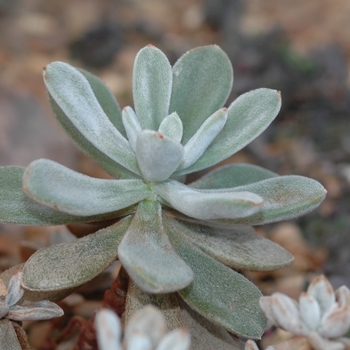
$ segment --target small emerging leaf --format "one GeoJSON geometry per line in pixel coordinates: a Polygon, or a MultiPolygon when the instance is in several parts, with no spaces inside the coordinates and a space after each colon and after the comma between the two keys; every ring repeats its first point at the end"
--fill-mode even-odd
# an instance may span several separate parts
{"type": "Polygon", "coordinates": [[[138,136],[136,144],[136,157],[142,174],[147,181],[163,181],[169,178],[171,174],[175,171],[182,159],[184,152],[183,146],[179,143],[157,132],[148,130],[143,130],[138,136]]]}
{"type": "Polygon", "coordinates": [[[182,161],[179,167],[179,170],[183,169],[188,167],[194,163],[200,158],[207,148],[213,141],[217,136],[223,128],[226,122],[227,118],[227,110],[228,109],[224,108],[219,110],[209,117],[200,127],[196,132],[184,146],[184,156],[182,161]]]}
{"type": "Polygon", "coordinates": [[[174,140],[175,141],[180,143],[182,139],[183,131],[183,127],[182,122],[180,118],[176,112],[174,112],[165,118],[164,118],[159,127],[159,132],[164,135],[174,140]]]}

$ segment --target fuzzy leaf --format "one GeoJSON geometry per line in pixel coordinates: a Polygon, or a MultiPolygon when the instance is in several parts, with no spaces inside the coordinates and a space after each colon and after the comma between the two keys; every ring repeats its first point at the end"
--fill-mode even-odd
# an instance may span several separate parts
{"type": "Polygon", "coordinates": [[[112,176],[116,178],[124,177],[125,178],[133,178],[137,177],[134,173],[126,169],[106,155],[97,148],[89,141],[82,134],[74,125],[53,98],[48,94],[50,105],[55,117],[62,127],[66,133],[79,148],[86,154],[90,157],[102,168],[106,171],[112,176]]]}
{"type": "Polygon", "coordinates": [[[138,168],[134,154],[128,142],[118,130],[114,126],[104,112],[93,92],[92,88],[87,80],[78,70],[67,64],[62,62],[54,62],[46,66],[43,74],[46,87],[52,98],[70,121],[83,137],[91,144],[101,152],[114,161],[135,174],[139,174],[138,168]]]}
{"type": "Polygon", "coordinates": [[[59,212],[37,202],[26,196],[22,189],[22,180],[25,169],[20,167],[0,167],[0,221],[6,223],[26,225],[57,225],[78,222],[90,222],[109,219],[116,216],[116,213],[111,213],[86,217],[75,216],[59,212]]]}
{"type": "Polygon", "coordinates": [[[164,118],[159,127],[159,132],[164,135],[174,140],[175,141],[180,143],[182,139],[183,131],[183,127],[182,122],[180,118],[176,112],[174,112],[165,118],[164,118]]]}
{"type": "Polygon", "coordinates": [[[132,317],[141,309],[145,306],[150,304],[160,309],[162,313],[165,318],[167,329],[170,330],[178,328],[181,326],[180,321],[180,309],[176,293],[157,294],[153,294],[147,293],[142,290],[130,279],[129,282],[125,311],[124,317],[126,326],[128,325],[132,317]]]}
{"type": "Polygon", "coordinates": [[[148,197],[151,193],[145,183],[141,180],[120,180],[100,179],[81,174],[52,161],[44,159],[40,159],[31,163],[26,170],[23,179],[23,187],[26,194],[38,202],[68,214],[86,216],[107,213],[123,209],[132,205],[148,197]]]}
{"type": "Polygon", "coordinates": [[[200,127],[196,132],[184,146],[184,156],[182,161],[178,169],[183,169],[188,167],[194,163],[200,158],[207,148],[221,131],[225,124],[227,119],[227,110],[228,109],[224,108],[219,110],[209,117],[200,127]]]}
{"type": "Polygon", "coordinates": [[[22,287],[21,289],[22,272],[20,271],[15,272],[9,282],[8,289],[8,293],[5,297],[5,303],[9,305],[11,307],[17,303],[22,297],[24,293],[24,291],[22,287]]]}
{"type": "Polygon", "coordinates": [[[99,78],[94,75],[83,69],[78,69],[85,77],[88,81],[100,105],[107,116],[112,123],[119,131],[126,138],[126,133],[122,121],[122,113],[119,105],[115,97],[107,86],[99,78]]]}
{"type": "Polygon", "coordinates": [[[250,215],[259,211],[262,204],[262,199],[259,195],[246,191],[238,192],[215,190],[199,190],[193,189],[185,185],[173,180],[162,183],[152,185],[154,191],[175,209],[184,214],[194,218],[201,219],[236,218],[245,217],[250,215]]]}
{"type": "Polygon", "coordinates": [[[11,321],[10,321],[6,319],[0,319],[0,349],[5,350],[22,350],[22,348],[17,337],[16,333],[11,321]]]}
{"type": "Polygon", "coordinates": [[[138,135],[142,130],[141,126],[137,117],[135,113],[131,107],[125,107],[123,110],[122,114],[122,118],[123,122],[127,135],[130,145],[134,151],[135,153],[136,151],[136,142],[138,135]]]}
{"type": "Polygon", "coordinates": [[[162,51],[152,45],[148,45],[139,51],[135,59],[133,71],[133,93],[135,110],[143,129],[158,130],[162,120],[168,115],[168,110],[170,101],[172,85],[172,73],[171,66],[167,58],[162,51]]]}
{"type": "Polygon", "coordinates": [[[289,265],[293,260],[293,256],[287,251],[279,245],[269,240],[255,234],[254,229],[249,226],[244,226],[236,225],[229,230],[216,228],[183,222],[178,222],[178,226],[184,226],[184,232],[186,232],[186,239],[210,256],[228,266],[237,269],[245,269],[257,271],[269,271],[278,269],[289,265]]]}
{"type": "Polygon", "coordinates": [[[228,109],[228,116],[227,121],[223,129],[218,136],[208,148],[199,160],[186,169],[179,171],[178,175],[191,173],[208,167],[218,163],[223,160],[229,157],[240,150],[262,133],[276,117],[280,109],[281,103],[280,93],[274,90],[266,89],[262,88],[248,92],[240,96],[232,103],[228,109]]]}
{"type": "Polygon", "coordinates": [[[212,189],[229,188],[236,187],[253,183],[270,178],[279,176],[277,174],[258,166],[250,164],[246,164],[230,164],[217,168],[213,170],[196,181],[189,184],[190,187],[198,189],[212,189]]]}
{"type": "Polygon", "coordinates": [[[176,221],[167,217],[163,216],[164,226],[174,247],[178,253],[192,269],[194,273],[194,280],[189,286],[178,292],[187,304],[197,312],[215,323],[240,336],[256,339],[261,337],[265,327],[266,320],[259,306],[260,291],[249,281],[240,274],[218,262],[202,252],[193,245],[186,241],[186,233],[183,225],[179,225],[176,221]]]}
{"type": "Polygon", "coordinates": [[[57,305],[47,300],[35,302],[28,302],[21,305],[16,305],[10,309],[8,314],[8,318],[14,320],[18,321],[35,320],[45,320],[60,317],[64,314],[62,309],[57,305]]]}
{"type": "Polygon", "coordinates": [[[130,216],[105,229],[102,229],[93,234],[84,237],[73,242],[58,244],[47,248],[41,249],[32,255],[26,263],[23,270],[23,287],[30,290],[43,291],[51,291],[69,289],[76,287],[92,279],[100,273],[116,259],[118,246],[131,221],[130,216]]]}
{"type": "Polygon", "coordinates": [[[183,145],[192,137],[206,119],[217,110],[222,107],[228,97],[232,87],[233,79],[233,72],[231,63],[225,52],[221,50],[218,46],[212,45],[193,49],[184,54],[175,64],[173,68],[173,88],[170,106],[169,113],[176,112],[180,117],[183,123],[184,128],[183,145]]]}
{"type": "Polygon", "coordinates": [[[194,311],[189,308],[182,300],[179,300],[181,307],[181,326],[189,329],[191,336],[191,350],[199,350],[197,349],[206,350],[242,350],[242,344],[239,340],[234,340],[232,336],[223,328],[211,322],[194,311]]]}
{"type": "Polygon", "coordinates": [[[136,156],[142,174],[147,181],[163,181],[169,178],[171,174],[175,171],[182,159],[184,150],[181,144],[155,131],[145,130],[138,135],[136,146],[136,156]]]}
{"type": "Polygon", "coordinates": [[[248,217],[232,220],[231,223],[250,225],[260,225],[272,222],[291,219],[305,214],[318,207],[325,197],[326,191],[320,183],[312,179],[300,176],[291,175],[289,176],[281,176],[268,179],[258,182],[230,189],[235,192],[248,191],[256,194],[262,197],[264,201],[259,212],[248,217]]]}
{"type": "Polygon", "coordinates": [[[177,255],[170,242],[163,228],[161,214],[161,207],[158,202],[143,201],[139,205],[138,210],[118,249],[118,255],[119,259],[130,276],[137,285],[145,291],[151,293],[167,293],[181,289],[188,285],[193,280],[193,275],[192,271],[181,258],[177,255]]]}

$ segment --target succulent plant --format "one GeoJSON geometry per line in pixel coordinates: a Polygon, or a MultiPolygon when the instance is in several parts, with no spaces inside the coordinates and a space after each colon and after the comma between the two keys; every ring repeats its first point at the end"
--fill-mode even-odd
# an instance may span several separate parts
{"type": "Polygon", "coordinates": [[[95,326],[97,333],[97,337],[98,345],[100,350],[166,350],[189,350],[190,346],[190,333],[184,329],[176,329],[166,334],[167,328],[163,314],[158,309],[151,305],[147,305],[133,315],[125,330],[124,338],[122,343],[122,329],[120,320],[112,310],[108,309],[102,309],[97,312],[95,320],[95,326]]]}
{"type": "MultiPolygon", "coordinates": [[[[281,106],[280,92],[262,88],[241,95],[227,109],[222,107],[231,90],[233,79],[231,62],[218,46],[199,47],[184,54],[173,67],[159,49],[149,44],[137,54],[133,72],[134,111],[130,106],[121,110],[108,88],[97,77],[62,62],[51,63],[44,70],[43,75],[52,109],[58,121],[75,143],[114,178],[98,179],[78,173],[50,160],[42,159],[33,162],[27,168],[5,167],[0,170],[0,221],[28,225],[51,225],[103,221],[110,226],[75,241],[39,250],[26,263],[23,273],[23,285],[27,290],[51,293],[70,290],[92,279],[118,257],[132,280],[127,303],[127,315],[133,314],[141,305],[140,299],[155,303],[166,312],[167,305],[191,315],[189,323],[193,326],[200,319],[204,328],[211,322],[241,336],[259,339],[264,329],[266,320],[259,306],[260,291],[249,281],[233,269],[271,270],[287,266],[293,257],[280,246],[255,234],[251,226],[293,218],[306,213],[318,206],[324,198],[326,191],[317,181],[299,176],[281,176],[257,166],[246,164],[232,164],[215,169],[200,179],[187,185],[183,183],[185,175],[213,166],[241,149],[266,129],[276,116],[281,106]],[[210,321],[202,321],[201,315],[210,321]]],[[[167,318],[168,325],[181,323],[176,312],[167,318]]]]}
{"type": "MultiPolygon", "coordinates": [[[[281,293],[275,293],[268,297],[261,297],[260,304],[267,318],[276,326],[288,331],[297,336],[305,337],[305,343],[308,343],[312,349],[319,350],[342,350],[347,349],[350,345],[350,340],[347,338],[341,338],[350,330],[350,291],[345,285],[334,291],[328,280],[323,276],[319,276],[310,284],[307,290],[300,295],[298,303],[289,297],[281,293]]],[[[289,341],[289,347],[286,345],[280,345],[281,349],[297,349],[295,342],[289,341]]],[[[297,338],[297,342],[301,343],[301,339],[297,338]]],[[[276,349],[280,349],[277,345],[276,349]]]]}
{"type": "Polygon", "coordinates": [[[22,270],[16,270],[10,279],[7,286],[1,275],[0,276],[0,349],[13,350],[19,350],[23,349],[21,342],[18,337],[18,332],[22,338],[26,339],[25,333],[16,322],[31,320],[44,320],[62,316],[64,311],[57,305],[47,300],[35,301],[26,300],[26,298],[22,298],[25,292],[21,285],[22,275],[22,270]]]}

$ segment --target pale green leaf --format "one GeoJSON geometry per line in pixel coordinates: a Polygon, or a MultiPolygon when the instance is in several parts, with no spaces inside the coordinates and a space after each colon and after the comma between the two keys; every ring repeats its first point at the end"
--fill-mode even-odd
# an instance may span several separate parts
{"type": "Polygon", "coordinates": [[[147,293],[142,290],[130,279],[129,283],[124,316],[126,326],[128,325],[131,319],[139,310],[145,306],[150,304],[160,309],[162,313],[165,318],[168,330],[172,330],[177,328],[181,326],[181,319],[180,309],[177,297],[175,293],[157,294],[153,294],[147,293]]]}
{"type": "Polygon", "coordinates": [[[212,45],[193,49],[184,54],[175,64],[173,68],[173,88],[170,106],[169,113],[176,112],[180,117],[183,123],[184,130],[183,145],[192,137],[206,119],[217,110],[223,106],[231,91],[233,80],[233,72],[231,63],[225,52],[221,50],[218,46],[212,45]]]}
{"type": "Polygon", "coordinates": [[[178,169],[183,169],[188,167],[194,163],[200,158],[207,148],[217,136],[223,128],[226,122],[227,118],[227,110],[228,109],[224,108],[219,110],[209,117],[200,127],[196,132],[184,146],[184,154],[183,159],[178,169]]]}
{"type": "Polygon", "coordinates": [[[142,130],[141,126],[137,117],[134,111],[131,107],[126,107],[123,109],[122,116],[123,124],[125,128],[128,140],[129,140],[130,145],[134,151],[135,153],[136,151],[136,142],[138,135],[142,130]]]}
{"type": "Polygon", "coordinates": [[[41,300],[43,301],[31,302],[25,302],[20,305],[16,305],[11,308],[8,314],[8,317],[13,320],[19,321],[40,320],[45,320],[63,316],[64,312],[58,305],[47,300],[41,300]]]}
{"type": "Polygon", "coordinates": [[[128,142],[112,123],[104,112],[97,99],[88,81],[78,70],[67,64],[62,62],[54,62],[46,66],[43,74],[46,87],[51,97],[82,136],[91,144],[101,152],[114,161],[130,171],[137,174],[139,173],[134,153],[131,148],[128,142]]]}
{"type": "Polygon", "coordinates": [[[169,137],[175,141],[180,143],[182,139],[183,131],[183,127],[182,122],[180,118],[176,112],[173,112],[173,113],[164,118],[159,127],[159,132],[165,136],[169,137]]]}
{"type": "Polygon", "coordinates": [[[153,184],[151,188],[173,208],[184,214],[193,218],[206,220],[208,219],[231,218],[238,218],[248,216],[259,211],[262,204],[262,198],[254,193],[246,191],[236,192],[224,190],[199,190],[193,189],[177,181],[170,180],[165,182],[153,184]]]}
{"type": "Polygon", "coordinates": [[[170,101],[172,84],[172,73],[171,66],[167,58],[162,51],[152,45],[148,45],[139,51],[135,59],[133,71],[133,93],[135,110],[143,129],[158,130],[162,120],[168,115],[168,110],[170,101]]]}
{"type": "Polygon", "coordinates": [[[279,176],[277,174],[258,166],[250,164],[229,164],[213,170],[196,181],[189,184],[190,187],[198,189],[212,189],[229,188],[236,187],[253,183],[270,178],[279,176]]]}
{"type": "Polygon", "coordinates": [[[151,305],[146,305],[135,314],[131,318],[125,330],[125,335],[124,339],[127,349],[137,349],[142,350],[147,348],[145,347],[138,346],[142,340],[148,341],[150,346],[150,350],[154,349],[159,342],[166,333],[166,325],[164,317],[159,309],[151,305]]]}
{"type": "Polygon", "coordinates": [[[234,350],[242,350],[242,342],[236,340],[223,328],[211,322],[192,310],[179,297],[179,301],[181,306],[181,325],[190,331],[191,337],[191,349],[194,350],[234,350]]]}
{"type": "Polygon", "coordinates": [[[22,348],[18,339],[14,328],[11,321],[10,321],[6,319],[0,319],[0,349],[5,350],[22,350],[22,348]]]}
{"type": "Polygon", "coordinates": [[[182,159],[184,150],[181,144],[163,135],[156,131],[145,130],[139,133],[136,144],[136,155],[140,170],[144,178],[148,181],[163,181],[169,178],[174,171],[175,171],[182,159]]]}
{"type": "Polygon", "coordinates": [[[261,225],[267,223],[291,219],[305,214],[315,209],[324,200],[326,193],[325,188],[317,181],[309,178],[293,175],[270,178],[254,183],[234,188],[233,190],[238,192],[245,191],[249,191],[255,193],[263,198],[264,202],[260,212],[248,217],[234,220],[235,223],[253,225],[261,225]]]}
{"type": "Polygon", "coordinates": [[[102,108],[105,113],[114,126],[119,130],[121,134],[125,137],[126,135],[122,121],[122,113],[119,105],[115,97],[107,86],[99,78],[83,69],[78,69],[85,77],[88,81],[93,91],[93,92],[102,108]]]}
{"type": "Polygon", "coordinates": [[[197,248],[186,240],[186,233],[184,225],[180,225],[173,219],[163,216],[164,226],[174,247],[178,253],[192,269],[194,273],[194,280],[189,286],[183,289],[178,292],[187,304],[198,313],[215,323],[240,336],[256,339],[261,337],[265,328],[266,320],[259,305],[259,301],[261,294],[257,287],[240,274],[210,257],[197,248]]]}
{"type": "Polygon", "coordinates": [[[128,289],[125,316],[126,325],[128,325],[131,317],[146,305],[153,305],[160,309],[166,320],[168,331],[180,328],[180,327],[188,329],[191,335],[191,350],[214,350],[237,350],[241,349],[239,341],[234,341],[225,329],[209,321],[188,307],[182,299],[174,293],[160,294],[150,294],[143,291],[131,281],[128,289]]]}
{"type": "Polygon", "coordinates": [[[71,215],[59,212],[47,206],[41,204],[28,197],[22,190],[23,182],[22,181],[25,169],[20,167],[0,167],[0,221],[4,223],[27,225],[56,225],[80,222],[92,222],[110,219],[119,215],[116,213],[108,213],[101,215],[97,215],[84,217],[71,215]]]}
{"type": "Polygon", "coordinates": [[[23,187],[26,194],[36,201],[52,208],[69,214],[85,216],[101,214],[120,210],[135,204],[148,197],[151,193],[146,185],[142,180],[134,179],[117,180],[93,178],[89,176],[81,174],[50,160],[40,159],[31,163],[26,170],[23,179],[23,187]]]}
{"type": "Polygon", "coordinates": [[[269,271],[278,269],[288,265],[293,261],[293,256],[287,251],[279,245],[269,240],[255,234],[254,229],[249,226],[238,225],[234,226],[230,229],[225,229],[213,228],[201,225],[182,222],[178,222],[179,227],[184,226],[184,232],[186,232],[186,239],[210,256],[226,265],[235,269],[244,269],[258,271],[269,271]]]}
{"type": "Polygon", "coordinates": [[[229,157],[240,150],[262,133],[276,117],[280,109],[281,103],[280,93],[278,91],[262,88],[251,91],[240,96],[232,103],[228,109],[228,116],[227,121],[223,129],[220,133],[207,149],[199,160],[190,167],[179,172],[178,174],[186,174],[206,168],[215,164],[229,157]]]}
{"type": "Polygon", "coordinates": [[[193,280],[193,275],[192,271],[176,253],[173,248],[165,232],[162,224],[161,207],[158,202],[145,201],[140,203],[137,211],[132,222],[127,231],[118,249],[118,256],[123,266],[127,271],[131,279],[143,290],[150,293],[167,293],[181,289],[188,285],[193,280]]]}
{"type": "Polygon", "coordinates": [[[24,288],[37,291],[51,291],[69,289],[76,287],[91,280],[105,269],[116,259],[118,246],[131,221],[130,216],[123,219],[117,223],[105,229],[101,229],[95,233],[72,242],[59,244],[46,248],[41,249],[32,255],[26,263],[23,270],[23,280],[22,284],[24,288]]]}
{"type": "Polygon", "coordinates": [[[123,167],[102,152],[83,136],[81,132],[77,129],[64,112],[50,95],[48,94],[50,105],[55,117],[62,127],[66,133],[79,148],[86,154],[90,157],[99,165],[112,176],[116,178],[133,178],[137,177],[137,175],[123,167]]]}

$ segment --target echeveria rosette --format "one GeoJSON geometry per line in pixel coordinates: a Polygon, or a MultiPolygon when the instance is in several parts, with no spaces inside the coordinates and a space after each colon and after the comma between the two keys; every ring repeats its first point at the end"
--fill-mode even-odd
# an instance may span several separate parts
{"type": "Polygon", "coordinates": [[[179,181],[184,175],[209,167],[231,156],[264,131],[278,113],[281,103],[280,92],[268,89],[258,89],[239,96],[227,109],[222,107],[231,90],[233,78],[231,65],[225,53],[217,46],[200,47],[185,53],[172,68],[165,55],[153,46],[147,46],[139,52],[135,60],[133,75],[134,110],[128,106],[121,111],[114,97],[98,78],[61,62],[50,63],[44,70],[44,79],[53,111],[58,121],[75,143],[114,178],[98,179],[80,174],[54,162],[43,159],[31,163],[26,170],[12,167],[2,169],[0,173],[0,193],[0,213],[2,221],[22,224],[43,225],[110,220],[111,225],[79,240],[40,250],[29,259],[24,268],[24,284],[27,289],[47,292],[73,288],[93,278],[118,257],[136,285],[145,293],[169,293],[177,291],[183,300],[195,311],[232,332],[251,338],[259,338],[266,323],[258,304],[260,291],[240,274],[231,269],[271,270],[288,265],[292,259],[291,255],[279,246],[255,234],[250,226],[292,218],[305,213],[318,206],[325,196],[325,189],[316,181],[298,176],[281,176],[256,166],[245,164],[234,164],[219,168],[192,184],[186,185],[179,181]],[[23,175],[23,191],[20,181],[23,175]]]}

